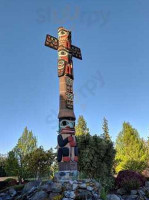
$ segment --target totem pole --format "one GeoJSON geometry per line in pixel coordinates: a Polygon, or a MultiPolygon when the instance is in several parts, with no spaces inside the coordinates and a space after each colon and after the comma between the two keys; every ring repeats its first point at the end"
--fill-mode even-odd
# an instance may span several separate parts
{"type": "Polygon", "coordinates": [[[71,45],[71,32],[62,27],[61,26],[58,30],[58,39],[52,36],[48,35],[46,37],[45,46],[47,46],[56,50],[58,50],[58,66],[59,88],[60,95],[59,108],[59,112],[58,116],[59,122],[59,133],[57,138],[58,146],[57,158],[59,166],[59,171],[68,171],[77,170],[78,152],[78,148],[76,143],[75,132],[75,116],[73,108],[73,100],[74,96],[73,91],[73,82],[74,78],[73,71],[73,64],[72,57],[74,57],[82,60],[81,51],[78,47],[71,45]]]}

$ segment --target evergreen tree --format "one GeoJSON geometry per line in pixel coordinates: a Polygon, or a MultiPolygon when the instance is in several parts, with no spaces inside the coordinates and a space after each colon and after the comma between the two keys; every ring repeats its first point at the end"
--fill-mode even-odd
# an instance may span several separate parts
{"type": "Polygon", "coordinates": [[[129,123],[124,122],[123,124],[123,128],[121,132],[119,134],[116,141],[116,172],[118,172],[121,170],[125,170],[127,169],[136,171],[141,172],[146,167],[148,159],[148,154],[146,146],[144,142],[140,137],[138,131],[132,127],[129,123]]]}
{"type": "Polygon", "coordinates": [[[5,155],[0,154],[0,177],[2,177],[6,176],[5,165],[6,165],[6,161],[7,159],[5,155]]]}
{"type": "Polygon", "coordinates": [[[87,124],[83,116],[81,115],[80,117],[79,115],[78,122],[75,128],[76,132],[76,136],[85,135],[89,134],[89,129],[87,128],[87,124]]]}
{"type": "Polygon", "coordinates": [[[106,189],[110,189],[107,187],[111,187],[113,182],[112,179],[112,169],[115,157],[115,150],[112,142],[108,140],[108,141],[96,135],[91,136],[93,135],[87,134],[89,135],[81,135],[77,137],[79,152],[79,160],[78,165],[80,173],[84,175],[84,178],[93,178],[101,181],[104,186],[106,189]]]}
{"type": "Polygon", "coordinates": [[[30,173],[31,171],[32,176],[36,177],[38,179],[42,176],[49,176],[49,173],[52,165],[55,160],[55,152],[54,154],[52,149],[51,149],[47,151],[44,151],[43,147],[39,147],[34,151],[33,152],[26,155],[24,161],[25,161],[27,165],[27,169],[30,173]]]}
{"type": "Polygon", "coordinates": [[[111,140],[109,133],[108,122],[108,121],[104,116],[103,123],[103,127],[102,125],[103,132],[102,137],[107,140],[111,140]]]}
{"type": "Polygon", "coordinates": [[[6,159],[5,168],[5,169],[7,176],[18,176],[19,174],[20,169],[19,164],[14,151],[10,151],[8,154],[8,158],[6,159]]]}

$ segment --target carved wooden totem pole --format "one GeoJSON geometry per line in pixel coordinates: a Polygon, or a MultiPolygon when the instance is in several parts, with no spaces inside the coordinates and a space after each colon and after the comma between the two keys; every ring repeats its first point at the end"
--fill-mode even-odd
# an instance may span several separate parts
{"type": "Polygon", "coordinates": [[[58,50],[58,71],[59,83],[60,101],[58,119],[59,117],[59,132],[57,140],[58,142],[58,147],[57,158],[59,165],[59,171],[64,171],[77,170],[78,152],[75,135],[75,116],[73,108],[73,96],[74,98],[73,89],[73,82],[74,78],[73,71],[73,64],[72,57],[79,58],[77,59],[82,59],[81,52],[79,48],[72,45],[71,44],[71,32],[62,27],[61,26],[58,30],[58,39],[52,36],[48,35],[46,37],[45,46],[47,46],[56,50],[58,50]]]}

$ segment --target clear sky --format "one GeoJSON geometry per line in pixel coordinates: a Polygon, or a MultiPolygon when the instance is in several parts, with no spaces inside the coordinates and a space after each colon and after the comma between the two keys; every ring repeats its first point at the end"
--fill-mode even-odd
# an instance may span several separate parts
{"type": "Polygon", "coordinates": [[[68,29],[72,30],[72,43],[81,48],[82,52],[83,60],[81,61],[74,58],[75,90],[75,111],[76,117],[83,115],[87,122],[91,134],[98,134],[102,133],[102,123],[104,115],[108,119],[110,132],[114,142],[119,132],[122,128],[123,121],[129,121],[139,132],[142,137],[147,138],[149,135],[149,32],[149,0],[0,0],[0,153],[6,153],[16,145],[18,139],[21,135],[25,126],[37,136],[38,140],[38,145],[43,145],[46,149],[56,146],[58,123],[57,117],[59,101],[57,69],[57,52],[44,46],[45,37],[47,33],[57,37],[57,27],[62,26],[68,29]]]}

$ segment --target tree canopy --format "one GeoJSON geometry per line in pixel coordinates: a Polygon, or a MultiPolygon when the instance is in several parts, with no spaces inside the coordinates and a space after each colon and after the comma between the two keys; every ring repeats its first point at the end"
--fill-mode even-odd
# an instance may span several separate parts
{"type": "Polygon", "coordinates": [[[83,115],[79,116],[77,124],[75,128],[76,134],[76,136],[85,135],[89,134],[89,128],[87,128],[87,124],[83,116],[81,116],[83,115]]]}
{"type": "Polygon", "coordinates": [[[136,171],[141,172],[146,166],[148,158],[148,155],[147,148],[144,142],[140,137],[138,131],[131,126],[130,123],[123,122],[123,126],[122,130],[119,134],[116,141],[116,172],[127,169],[136,171]]]}
{"type": "Polygon", "coordinates": [[[109,133],[108,122],[108,121],[104,116],[103,123],[103,127],[102,125],[103,132],[102,137],[107,140],[111,140],[109,133]]]}

